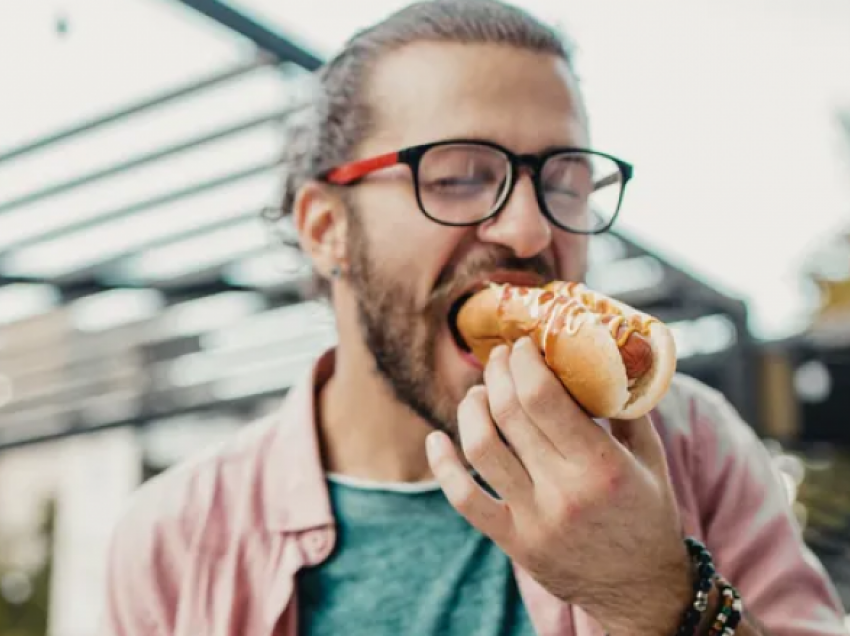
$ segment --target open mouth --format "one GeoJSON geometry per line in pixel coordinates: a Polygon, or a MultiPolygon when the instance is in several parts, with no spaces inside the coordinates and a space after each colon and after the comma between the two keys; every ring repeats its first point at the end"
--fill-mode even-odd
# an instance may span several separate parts
{"type": "Polygon", "coordinates": [[[470,299],[477,290],[473,290],[463,294],[453,302],[449,310],[448,317],[448,322],[449,328],[455,343],[462,352],[471,354],[471,350],[463,338],[458,328],[457,321],[458,315],[464,303],[470,299]]]}
{"type": "Polygon", "coordinates": [[[471,349],[464,340],[457,326],[457,319],[461,308],[473,295],[482,290],[492,283],[507,283],[516,285],[533,287],[541,285],[544,281],[543,277],[534,272],[510,270],[496,270],[478,280],[477,282],[471,285],[451,303],[447,318],[450,331],[454,340],[460,351],[466,354],[471,354],[471,349]]]}

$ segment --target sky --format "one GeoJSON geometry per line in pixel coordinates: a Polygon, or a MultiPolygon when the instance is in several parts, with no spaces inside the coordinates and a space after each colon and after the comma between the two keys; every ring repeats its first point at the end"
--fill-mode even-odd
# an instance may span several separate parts
{"type": "MultiPolygon", "coordinates": [[[[749,301],[754,332],[762,337],[778,337],[798,329],[811,301],[799,284],[799,266],[810,251],[841,228],[850,226],[850,144],[840,133],[835,113],[850,106],[850,4],[842,0],[793,1],[722,0],[710,3],[668,0],[574,0],[570,2],[523,0],[517,3],[569,31],[579,46],[578,66],[590,108],[595,145],[636,165],[619,223],[619,230],[728,293],[749,301]]],[[[172,0],[34,0],[0,4],[0,151],[57,128],[246,59],[252,47],[172,0]],[[67,35],[57,36],[56,23],[67,16],[67,35]]],[[[334,51],[353,31],[408,3],[397,0],[371,0],[353,5],[337,0],[241,0],[235,4],[325,56],[334,51]]],[[[19,187],[0,170],[0,193],[19,187]]],[[[68,169],[59,154],[50,167],[54,176],[68,169]]],[[[122,151],[145,140],[141,134],[122,151]]],[[[171,126],[187,127],[185,117],[171,126]]]]}

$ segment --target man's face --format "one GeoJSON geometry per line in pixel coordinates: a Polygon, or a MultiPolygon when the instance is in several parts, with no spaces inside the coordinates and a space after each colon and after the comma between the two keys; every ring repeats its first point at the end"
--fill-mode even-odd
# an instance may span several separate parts
{"type": "MultiPolygon", "coordinates": [[[[408,167],[399,166],[377,173],[349,192],[351,206],[347,242],[350,270],[348,279],[362,333],[379,369],[399,399],[432,425],[455,435],[457,405],[469,387],[481,381],[482,371],[458,346],[448,323],[452,302],[471,285],[493,272],[535,273],[545,278],[580,280],[585,275],[587,239],[555,228],[541,215],[529,175],[522,175],[502,213],[476,227],[446,227],[429,220],[418,208],[408,167]]],[[[371,103],[377,106],[377,132],[360,147],[357,158],[368,157],[419,144],[458,138],[491,140],[517,153],[539,153],[552,146],[587,146],[586,129],[576,86],[565,63],[555,57],[502,46],[422,43],[410,46],[380,62],[368,90],[371,103]]]]}

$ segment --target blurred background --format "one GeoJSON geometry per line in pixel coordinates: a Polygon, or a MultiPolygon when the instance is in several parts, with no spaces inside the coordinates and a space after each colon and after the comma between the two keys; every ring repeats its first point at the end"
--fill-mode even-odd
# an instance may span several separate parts
{"type": "MultiPolygon", "coordinates": [[[[335,335],[323,307],[310,300],[307,273],[297,256],[276,245],[260,215],[276,199],[282,122],[303,88],[300,81],[351,34],[406,2],[381,0],[349,4],[336,0],[10,0],[0,3],[0,636],[92,636],[100,611],[106,541],[126,498],[143,481],[271,409],[335,335]]],[[[589,283],[674,325],[682,370],[723,391],[772,450],[802,530],[850,605],[850,72],[850,4],[844,0],[720,0],[713,2],[601,0],[520,0],[519,4],[568,31],[579,42],[578,67],[589,103],[595,146],[630,160],[637,168],[615,233],[594,240],[589,283]]]]}

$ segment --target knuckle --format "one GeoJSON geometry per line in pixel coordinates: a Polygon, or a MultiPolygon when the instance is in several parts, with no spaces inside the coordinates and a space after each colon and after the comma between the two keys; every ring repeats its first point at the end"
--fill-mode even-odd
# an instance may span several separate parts
{"type": "Polygon", "coordinates": [[[454,507],[462,514],[469,514],[473,512],[475,508],[476,494],[474,487],[468,483],[464,483],[455,488],[452,494],[451,501],[454,507]]]}
{"type": "Polygon", "coordinates": [[[519,402],[530,412],[551,412],[563,407],[559,403],[563,398],[564,389],[561,386],[556,387],[553,382],[542,379],[531,380],[529,377],[530,381],[522,383],[517,389],[518,397],[519,402]]]}
{"type": "Polygon", "coordinates": [[[491,425],[486,427],[481,427],[471,432],[468,431],[461,434],[461,446],[467,459],[474,464],[485,460],[493,451],[499,440],[496,431],[491,425]]]}
{"type": "Polygon", "coordinates": [[[492,397],[490,406],[491,414],[494,420],[499,423],[503,423],[513,421],[525,414],[521,404],[515,393],[505,393],[498,395],[492,397]]]}
{"type": "Polygon", "coordinates": [[[561,497],[553,500],[550,510],[553,520],[552,526],[556,528],[561,528],[565,524],[569,524],[574,523],[582,517],[585,511],[586,507],[585,503],[578,499],[567,497],[561,497]]]}
{"type": "Polygon", "coordinates": [[[603,493],[609,497],[613,497],[621,493],[625,484],[625,478],[624,471],[618,468],[613,468],[606,471],[604,475],[602,487],[603,493]]]}
{"type": "Polygon", "coordinates": [[[627,484],[627,480],[626,471],[620,466],[616,464],[610,464],[605,469],[600,471],[596,478],[593,490],[594,496],[594,500],[610,500],[619,497],[623,492],[627,484]]]}
{"type": "Polygon", "coordinates": [[[589,504],[576,500],[567,500],[562,503],[560,510],[561,518],[570,523],[574,523],[581,519],[589,508],[589,504]]]}

